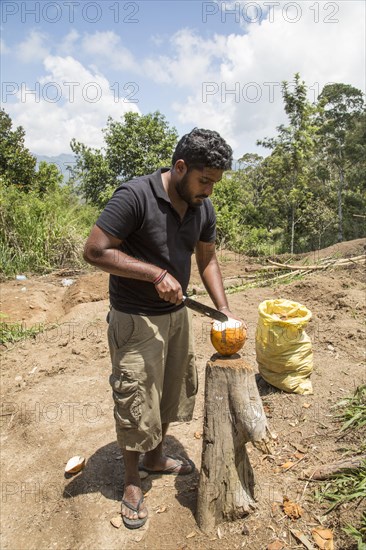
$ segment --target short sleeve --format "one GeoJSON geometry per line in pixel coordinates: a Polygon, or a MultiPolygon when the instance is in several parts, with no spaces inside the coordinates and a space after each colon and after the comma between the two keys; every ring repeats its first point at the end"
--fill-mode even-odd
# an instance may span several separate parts
{"type": "Polygon", "coordinates": [[[210,200],[206,199],[204,202],[205,213],[203,226],[200,235],[199,240],[205,242],[214,242],[216,239],[216,215],[212,204],[210,200]]]}
{"type": "Polygon", "coordinates": [[[142,211],[141,205],[136,193],[132,188],[130,184],[122,184],[114,193],[97,220],[96,225],[110,234],[122,240],[126,239],[130,234],[138,229],[141,225],[142,211]]]}

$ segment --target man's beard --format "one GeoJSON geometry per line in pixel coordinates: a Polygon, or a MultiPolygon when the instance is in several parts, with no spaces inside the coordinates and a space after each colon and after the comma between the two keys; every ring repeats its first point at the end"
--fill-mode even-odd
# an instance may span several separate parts
{"type": "Polygon", "coordinates": [[[183,177],[176,185],[176,190],[181,199],[185,201],[190,207],[197,208],[201,207],[204,201],[198,202],[193,202],[193,199],[198,198],[204,199],[208,197],[205,195],[200,195],[192,197],[188,190],[188,173],[183,176],[183,177]]]}

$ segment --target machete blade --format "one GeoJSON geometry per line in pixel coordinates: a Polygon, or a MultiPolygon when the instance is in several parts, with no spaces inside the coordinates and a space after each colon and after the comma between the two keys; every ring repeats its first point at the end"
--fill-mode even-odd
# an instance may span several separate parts
{"type": "Polygon", "coordinates": [[[183,299],[185,305],[191,309],[197,312],[219,321],[224,322],[228,321],[228,318],[226,314],[190,298],[184,296],[183,299]]]}

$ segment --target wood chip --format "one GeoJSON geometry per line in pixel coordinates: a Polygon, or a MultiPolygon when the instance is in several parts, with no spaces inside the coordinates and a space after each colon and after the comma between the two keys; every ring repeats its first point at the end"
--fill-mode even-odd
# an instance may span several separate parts
{"type": "Polygon", "coordinates": [[[134,536],[131,540],[135,542],[141,542],[142,538],[143,540],[144,534],[140,535],[138,535],[134,536]]]}
{"type": "Polygon", "coordinates": [[[334,546],[333,533],[330,529],[319,528],[312,529],[312,535],[317,546],[322,550],[334,550],[334,546]]]}
{"type": "Polygon", "coordinates": [[[308,449],[304,447],[295,443],[290,443],[292,447],[293,446],[298,451],[303,454],[306,454],[307,450],[308,449]]]}
{"type": "Polygon", "coordinates": [[[278,539],[276,539],[276,540],[272,542],[267,546],[267,550],[282,550],[284,547],[284,542],[278,539]]]}
{"type": "Polygon", "coordinates": [[[197,533],[194,531],[190,532],[186,537],[187,539],[195,537],[197,533]]]}
{"type": "Polygon", "coordinates": [[[164,506],[160,506],[156,511],[157,514],[158,512],[158,514],[166,512],[168,508],[165,504],[164,506]]]}
{"type": "Polygon", "coordinates": [[[288,497],[284,496],[283,499],[283,510],[286,515],[292,519],[297,519],[301,517],[303,512],[303,511],[300,505],[294,502],[289,500],[288,497]]]}
{"type": "Polygon", "coordinates": [[[117,529],[119,529],[122,525],[123,521],[121,515],[117,515],[119,516],[116,516],[111,519],[110,520],[111,525],[117,529]]]}
{"type": "Polygon", "coordinates": [[[220,527],[218,527],[217,530],[217,534],[219,539],[221,540],[222,538],[222,533],[220,527]]]}
{"type": "Polygon", "coordinates": [[[282,464],[281,463],[281,468],[286,469],[292,467],[295,463],[291,461],[288,461],[286,462],[282,464]]]}
{"type": "Polygon", "coordinates": [[[315,550],[315,549],[311,542],[301,531],[290,529],[291,534],[304,545],[307,549],[308,550],[315,550]]]}
{"type": "Polygon", "coordinates": [[[302,407],[307,409],[311,407],[311,404],[309,403],[303,403],[302,407]]]}

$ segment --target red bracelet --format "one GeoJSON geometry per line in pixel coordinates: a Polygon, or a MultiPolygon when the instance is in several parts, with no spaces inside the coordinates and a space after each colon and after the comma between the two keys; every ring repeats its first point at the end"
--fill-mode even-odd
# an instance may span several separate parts
{"type": "Polygon", "coordinates": [[[163,270],[159,275],[153,282],[154,285],[156,285],[158,284],[163,280],[167,273],[167,270],[163,270]]]}

